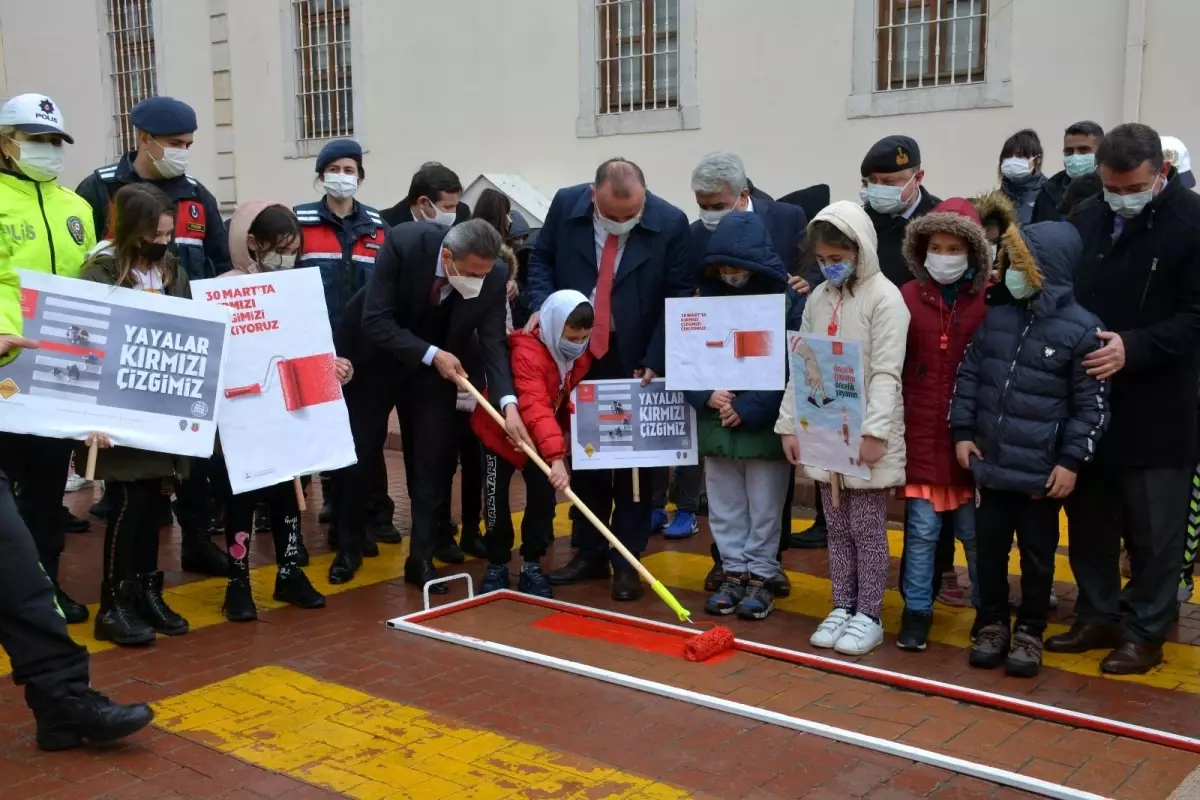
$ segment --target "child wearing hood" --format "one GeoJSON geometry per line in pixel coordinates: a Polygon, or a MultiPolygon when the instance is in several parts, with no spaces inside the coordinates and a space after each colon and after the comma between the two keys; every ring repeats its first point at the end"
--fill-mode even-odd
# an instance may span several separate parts
{"type": "Polygon", "coordinates": [[[1034,677],[1040,669],[1059,534],[1061,502],[1073,491],[1079,468],[1092,460],[1098,440],[1109,424],[1106,383],[1088,375],[1083,359],[1100,346],[1101,321],[1075,301],[1072,277],[1082,257],[1083,245],[1077,230],[1069,222],[1044,222],[1007,230],[1001,240],[1000,263],[1008,302],[993,306],[967,349],[959,371],[949,419],[959,464],[972,472],[976,483],[976,540],[979,599],[977,638],[969,659],[970,665],[991,670],[1003,665],[1010,676],[1034,677]],[[1021,562],[1021,602],[1013,628],[1009,606],[1008,561],[1015,529],[1021,562]]]}
{"type": "MultiPolygon", "coordinates": [[[[705,605],[705,612],[718,615],[736,614],[745,620],[764,620],[774,609],[770,582],[779,576],[780,520],[792,472],[773,428],[784,393],[777,391],[734,391],[716,390],[685,392],[689,403],[698,410],[698,448],[704,462],[710,529],[724,569],[721,584],[705,605]]],[[[761,216],[747,212],[731,212],[721,219],[709,240],[698,277],[699,296],[733,297],[784,294],[786,331],[799,329],[804,302],[788,285],[788,274],[780,256],[775,251],[761,216]]]]}
{"type": "Polygon", "coordinates": [[[570,395],[592,366],[588,345],[595,314],[586,296],[575,290],[560,290],[548,296],[541,309],[540,323],[530,334],[518,329],[508,335],[512,370],[520,415],[542,457],[553,470],[549,479],[522,451],[515,448],[500,425],[482,408],[475,408],[470,424],[483,447],[486,533],[484,539],[489,562],[480,591],[484,593],[509,588],[514,533],[509,503],[509,487],[513,473],[521,469],[526,491],[526,504],[521,526],[521,554],[523,561],[518,580],[518,591],[548,598],[553,597],[551,585],[539,564],[552,542],[556,492],[569,489],[568,458],[570,395]]]}
{"type": "Polygon", "coordinates": [[[974,332],[983,323],[987,310],[985,290],[992,264],[991,249],[975,207],[965,198],[952,198],[940,203],[928,214],[908,224],[903,252],[914,279],[900,289],[910,315],[903,380],[906,444],[906,521],[901,580],[905,604],[897,646],[904,650],[924,651],[932,619],[937,552],[940,540],[949,533],[963,543],[972,587],[974,605],[978,606],[974,512],[974,482],[970,474],[958,465],[947,420],[958,367],[974,332]]]}
{"type": "MultiPolygon", "coordinates": [[[[227,545],[232,566],[222,611],[233,623],[257,620],[257,610],[251,590],[249,564],[256,506],[261,503],[269,507],[270,530],[274,539],[277,573],[273,596],[275,600],[306,609],[323,608],[326,598],[313,587],[301,567],[303,547],[299,507],[293,481],[289,479],[269,487],[231,496],[227,507],[225,528],[227,545]]],[[[221,277],[237,277],[294,268],[300,250],[302,231],[297,217],[288,206],[250,200],[237,208],[229,226],[229,247],[234,269],[221,277]]],[[[343,385],[350,380],[352,369],[349,361],[338,357],[335,361],[335,374],[343,385]]],[[[219,480],[229,481],[222,456],[214,455],[219,480]]]]}
{"type": "MultiPolygon", "coordinates": [[[[861,206],[842,200],[822,210],[808,227],[808,245],[826,279],[806,301],[801,330],[860,342],[864,369],[862,380],[866,402],[858,462],[871,468],[869,479],[832,475],[827,471],[805,466],[805,473],[818,484],[826,516],[834,609],[809,640],[812,645],[850,655],[864,655],[882,644],[883,630],[880,621],[890,557],[886,528],[887,502],[890,490],[905,483],[904,404],[900,386],[910,314],[898,289],[880,270],[874,224],[861,206]],[[838,507],[833,505],[830,480],[839,479],[844,486],[838,507]]],[[[792,465],[802,464],[804,456],[796,436],[796,374],[789,379],[774,431],[782,436],[784,451],[792,465]]]]}

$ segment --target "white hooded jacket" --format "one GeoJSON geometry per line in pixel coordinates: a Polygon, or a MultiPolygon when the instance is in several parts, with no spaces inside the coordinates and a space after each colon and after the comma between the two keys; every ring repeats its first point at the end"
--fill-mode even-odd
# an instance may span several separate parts
{"type": "MultiPolygon", "coordinates": [[[[855,276],[850,286],[839,289],[826,282],[815,289],[806,304],[801,327],[804,332],[826,333],[838,304],[838,337],[861,342],[866,393],[866,408],[862,433],[886,441],[886,453],[872,469],[870,480],[844,476],[844,485],[851,489],[882,489],[904,485],[906,461],[904,415],[901,381],[910,315],[899,289],[881,272],[877,252],[877,239],[874,226],[861,206],[843,200],[826,207],[812,220],[830,222],[858,245],[855,276]]],[[[788,381],[775,432],[781,435],[795,434],[795,372],[788,381]]],[[[831,482],[827,471],[805,466],[804,471],[809,478],[821,482],[831,482]]]]}

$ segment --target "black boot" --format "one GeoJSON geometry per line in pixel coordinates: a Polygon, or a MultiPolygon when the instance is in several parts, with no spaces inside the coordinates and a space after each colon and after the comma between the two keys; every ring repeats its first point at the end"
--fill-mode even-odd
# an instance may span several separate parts
{"type": "Polygon", "coordinates": [[[207,536],[190,535],[185,532],[182,537],[181,548],[181,567],[183,571],[218,577],[230,577],[230,557],[207,536]]]}
{"type": "Polygon", "coordinates": [[[284,602],[302,609],[316,609],[325,607],[327,598],[314,588],[304,572],[297,565],[285,570],[281,569],[276,578],[273,598],[277,601],[284,602]]]}
{"type": "Polygon", "coordinates": [[[459,545],[462,552],[468,556],[475,558],[486,559],[488,555],[483,538],[479,531],[479,525],[470,526],[469,524],[463,524],[459,545]]]}
{"type": "MultiPolygon", "coordinates": [[[[404,568],[404,582],[422,589],[430,581],[440,578],[432,561],[417,559],[410,556],[406,560],[404,568]]],[[[443,582],[429,587],[430,594],[445,594],[449,593],[449,587],[443,582]]]]}
{"type": "Polygon", "coordinates": [[[138,610],[139,614],[156,632],[170,636],[178,636],[188,633],[189,623],[167,605],[163,596],[164,574],[160,571],[139,576],[140,588],[138,610]]]}
{"type": "Polygon", "coordinates": [[[61,611],[68,624],[78,624],[87,621],[90,615],[89,609],[86,606],[76,602],[68,596],[61,586],[55,583],[56,600],[61,611]]]}
{"type": "Polygon", "coordinates": [[[47,710],[36,715],[37,725],[36,742],[42,751],[60,751],[74,749],[87,744],[106,744],[122,739],[146,727],[155,718],[152,709],[144,704],[121,705],[90,689],[86,689],[63,698],[47,710]]]}
{"type": "Polygon", "coordinates": [[[251,586],[248,573],[234,576],[228,582],[222,611],[227,620],[234,622],[247,622],[257,620],[257,609],[252,595],[251,586]]]}
{"type": "Polygon", "coordinates": [[[138,581],[123,581],[113,586],[103,585],[101,604],[94,625],[94,637],[101,641],[110,641],[120,646],[135,646],[153,643],[156,637],[155,631],[139,615],[137,609],[137,600],[140,587],[138,581]]]}
{"type": "Polygon", "coordinates": [[[403,537],[390,518],[388,518],[368,524],[368,539],[373,542],[387,544],[400,544],[403,537]]]}
{"type": "Polygon", "coordinates": [[[607,555],[603,554],[593,556],[578,551],[568,564],[561,568],[550,573],[547,577],[552,585],[569,585],[583,580],[594,579],[607,579],[610,575],[610,567],[607,555]]]}
{"type": "Polygon", "coordinates": [[[362,556],[357,553],[352,553],[341,549],[337,554],[329,569],[328,579],[331,584],[338,585],[351,582],[362,565],[362,556]]]}

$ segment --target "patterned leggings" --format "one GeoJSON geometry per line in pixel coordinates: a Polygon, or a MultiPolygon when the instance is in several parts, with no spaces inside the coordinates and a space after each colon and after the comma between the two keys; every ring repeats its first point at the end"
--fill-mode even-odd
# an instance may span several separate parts
{"type": "Polygon", "coordinates": [[[828,550],[834,606],[852,612],[862,613],[878,621],[881,616],[885,585],[890,563],[886,526],[886,507],[889,490],[865,490],[843,489],[840,493],[840,505],[835,508],[832,501],[831,488],[828,483],[819,483],[828,531],[828,550]]]}

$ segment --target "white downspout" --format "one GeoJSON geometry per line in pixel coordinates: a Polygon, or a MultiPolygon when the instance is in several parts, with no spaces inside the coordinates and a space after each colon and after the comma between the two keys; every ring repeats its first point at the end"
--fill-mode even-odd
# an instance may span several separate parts
{"type": "Polygon", "coordinates": [[[1121,122],[1140,122],[1140,109],[1142,89],[1142,78],[1144,62],[1146,17],[1148,0],[1128,0],[1125,52],[1125,63],[1121,122]]]}

